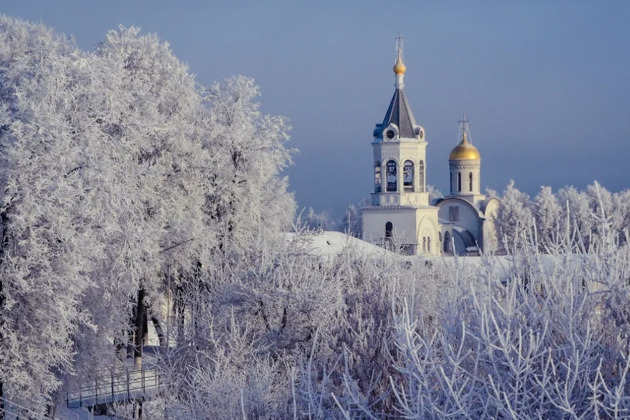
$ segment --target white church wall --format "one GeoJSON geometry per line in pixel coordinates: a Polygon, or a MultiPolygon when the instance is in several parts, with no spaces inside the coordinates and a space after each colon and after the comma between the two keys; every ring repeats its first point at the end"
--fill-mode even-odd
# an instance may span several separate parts
{"type": "Polygon", "coordinates": [[[371,210],[367,209],[363,211],[363,239],[378,244],[383,244],[385,237],[386,226],[387,222],[391,222],[393,226],[392,236],[392,240],[398,244],[415,244],[416,220],[415,211],[401,210],[385,211],[381,209],[377,210],[371,210]]]}
{"type": "Polygon", "coordinates": [[[451,222],[468,230],[474,238],[479,238],[479,214],[470,204],[463,200],[457,199],[447,199],[442,201],[438,204],[439,208],[439,212],[438,214],[440,219],[451,222]]]}
{"type": "Polygon", "coordinates": [[[441,244],[439,232],[440,230],[437,221],[437,208],[432,209],[425,209],[418,211],[425,214],[419,214],[418,231],[418,242],[419,246],[418,253],[434,255],[441,255],[441,244]]]}

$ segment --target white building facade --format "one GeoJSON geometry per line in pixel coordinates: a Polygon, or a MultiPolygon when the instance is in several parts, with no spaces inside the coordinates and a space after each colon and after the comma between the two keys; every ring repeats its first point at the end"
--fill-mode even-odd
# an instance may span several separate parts
{"type": "Polygon", "coordinates": [[[498,207],[498,201],[494,199],[487,200],[480,192],[480,152],[466,139],[469,134],[467,125],[463,125],[462,141],[451,153],[449,158],[450,178],[450,195],[431,204],[426,187],[426,174],[427,166],[426,151],[427,143],[424,128],[416,122],[403,89],[406,69],[403,61],[401,45],[399,46],[397,59],[393,69],[396,77],[395,91],[382,123],[376,125],[373,134],[373,157],[374,187],[371,197],[371,205],[362,209],[362,236],[364,240],[411,255],[439,255],[443,253],[476,254],[483,250],[488,251],[496,249],[496,236],[490,219],[498,207]]]}

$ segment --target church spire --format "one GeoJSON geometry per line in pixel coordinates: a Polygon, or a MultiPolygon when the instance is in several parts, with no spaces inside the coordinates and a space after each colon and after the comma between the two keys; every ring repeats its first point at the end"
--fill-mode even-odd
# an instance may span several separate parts
{"type": "Polygon", "coordinates": [[[424,140],[424,133],[422,127],[417,124],[406,97],[403,89],[404,85],[403,81],[406,70],[406,67],[403,61],[403,55],[402,36],[397,36],[396,43],[397,59],[393,68],[396,78],[395,91],[382,123],[377,125],[374,131],[374,137],[379,139],[398,140],[402,138],[424,140]]]}

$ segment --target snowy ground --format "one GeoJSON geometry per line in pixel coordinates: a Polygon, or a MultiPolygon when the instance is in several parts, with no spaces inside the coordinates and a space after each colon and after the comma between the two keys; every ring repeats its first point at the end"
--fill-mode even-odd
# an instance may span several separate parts
{"type": "Polygon", "coordinates": [[[381,257],[388,256],[395,256],[395,254],[378,246],[340,232],[334,231],[322,231],[307,236],[310,243],[310,248],[314,253],[319,254],[325,257],[333,257],[348,249],[356,251],[367,256],[381,257]]]}
{"type": "Polygon", "coordinates": [[[437,257],[431,256],[411,256],[399,255],[373,244],[337,231],[323,231],[318,233],[315,233],[308,237],[312,251],[324,257],[333,257],[348,249],[353,251],[357,251],[367,257],[382,258],[395,258],[400,260],[413,262],[418,261],[429,261],[435,264],[442,264],[451,268],[457,265],[464,269],[479,269],[485,264],[490,264],[496,275],[501,279],[507,278],[511,264],[511,258],[506,256],[497,256],[490,259],[476,256],[467,257],[441,256],[437,257]]]}

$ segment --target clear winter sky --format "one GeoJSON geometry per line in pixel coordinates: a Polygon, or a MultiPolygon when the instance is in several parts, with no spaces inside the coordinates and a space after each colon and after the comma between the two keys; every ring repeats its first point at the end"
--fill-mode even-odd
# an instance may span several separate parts
{"type": "Polygon", "coordinates": [[[43,23],[75,38],[81,49],[93,49],[110,28],[135,25],[169,42],[176,56],[187,64],[204,86],[238,73],[255,78],[262,91],[261,101],[263,112],[288,116],[293,127],[290,146],[300,149],[287,173],[299,206],[328,212],[338,220],[347,205],[368,197],[372,187],[372,132],[375,124],[381,122],[394,90],[392,67],[395,58],[394,39],[399,32],[404,38],[406,66],[405,89],[417,121],[425,127],[428,142],[428,182],[447,193],[449,151],[455,146],[462,112],[471,120],[472,139],[482,155],[482,186],[502,191],[511,178],[518,188],[534,196],[543,184],[556,189],[569,184],[582,188],[596,179],[611,191],[630,188],[630,1],[341,1],[282,1],[0,0],[0,13],[43,23]]]}

